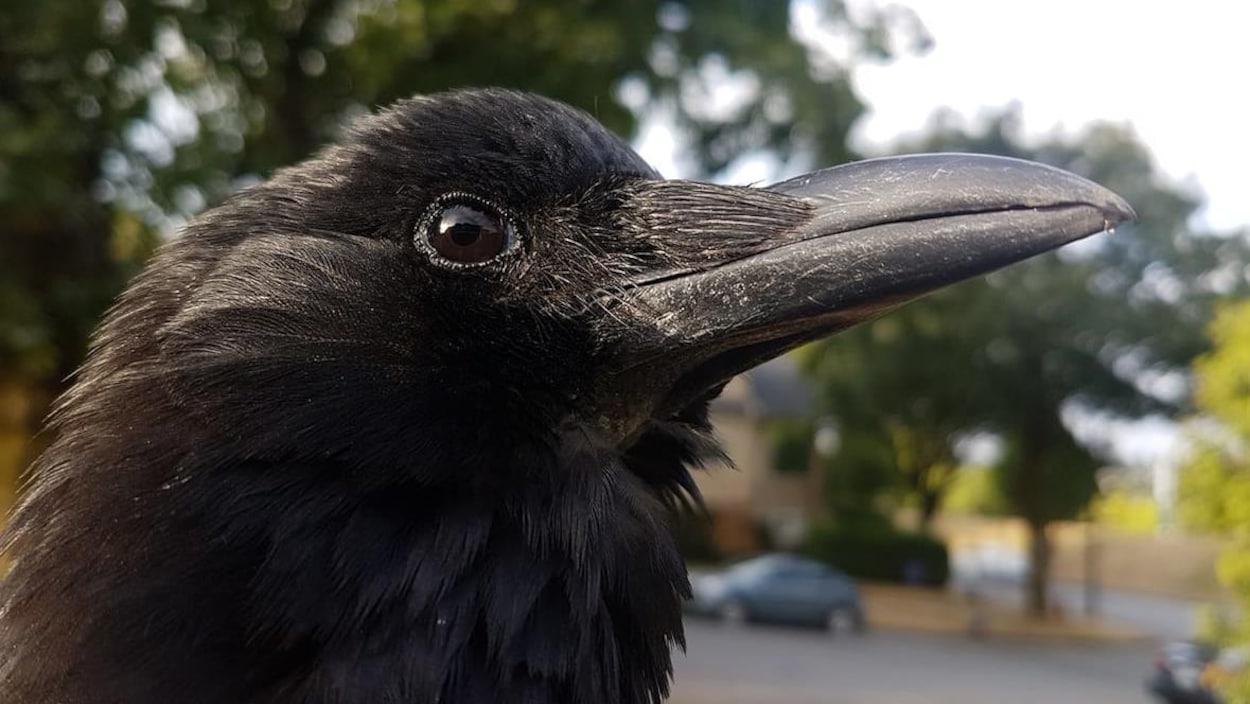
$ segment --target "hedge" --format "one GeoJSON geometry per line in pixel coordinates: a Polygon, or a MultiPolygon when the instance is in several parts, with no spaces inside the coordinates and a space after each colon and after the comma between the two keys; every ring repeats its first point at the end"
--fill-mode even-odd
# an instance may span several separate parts
{"type": "Polygon", "coordinates": [[[903,532],[895,530],[853,531],[827,525],[814,527],[807,535],[802,550],[805,554],[834,566],[852,576],[865,579],[931,586],[943,586],[949,578],[949,554],[943,542],[928,534],[903,532]]]}

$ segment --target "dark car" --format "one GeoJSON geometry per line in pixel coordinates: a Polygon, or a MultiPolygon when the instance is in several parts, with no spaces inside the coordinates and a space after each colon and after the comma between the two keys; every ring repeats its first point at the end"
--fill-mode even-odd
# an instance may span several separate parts
{"type": "Polygon", "coordinates": [[[835,631],[863,632],[865,625],[864,611],[855,584],[847,575],[824,564],[796,556],[774,553],[747,560],[720,572],[697,575],[692,579],[693,597],[688,606],[692,612],[717,617],[729,623],[764,622],[813,625],[825,627],[835,631]]]}
{"type": "Polygon", "coordinates": [[[1211,645],[1190,641],[1179,641],[1166,644],[1156,654],[1153,671],[1147,681],[1147,689],[1165,704],[1222,704],[1222,700],[1211,686],[1221,677],[1226,676],[1244,664],[1244,650],[1232,649],[1222,651],[1211,645]]]}

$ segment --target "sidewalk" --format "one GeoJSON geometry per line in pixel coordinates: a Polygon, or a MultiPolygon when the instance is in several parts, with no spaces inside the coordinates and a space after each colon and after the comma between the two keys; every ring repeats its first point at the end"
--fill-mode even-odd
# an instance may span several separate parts
{"type": "Polygon", "coordinates": [[[1151,640],[1151,634],[1116,624],[1077,616],[1041,621],[1026,616],[1017,609],[1007,607],[983,598],[976,606],[966,597],[944,590],[862,582],[859,586],[870,628],[906,630],[947,635],[956,634],[973,637],[1000,638],[1054,642],[1091,642],[1124,643],[1151,640]]]}

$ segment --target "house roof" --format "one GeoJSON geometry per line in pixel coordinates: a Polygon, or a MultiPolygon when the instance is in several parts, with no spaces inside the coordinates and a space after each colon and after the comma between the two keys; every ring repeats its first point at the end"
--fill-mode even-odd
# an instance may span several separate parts
{"type": "Polygon", "coordinates": [[[744,384],[741,394],[725,394],[713,402],[712,409],[721,413],[741,415],[751,415],[764,418],[780,418],[807,415],[814,401],[811,385],[800,373],[795,360],[786,354],[743,373],[736,381],[744,384]]]}

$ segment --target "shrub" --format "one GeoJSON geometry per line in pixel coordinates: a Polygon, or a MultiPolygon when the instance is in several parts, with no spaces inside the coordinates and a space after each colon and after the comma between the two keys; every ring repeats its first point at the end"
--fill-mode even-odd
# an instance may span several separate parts
{"type": "Polygon", "coordinates": [[[929,534],[902,532],[892,528],[867,530],[846,528],[833,525],[819,525],[812,529],[805,540],[802,550],[805,554],[834,566],[852,576],[865,579],[933,586],[944,586],[949,576],[949,557],[945,544],[929,534]]]}

